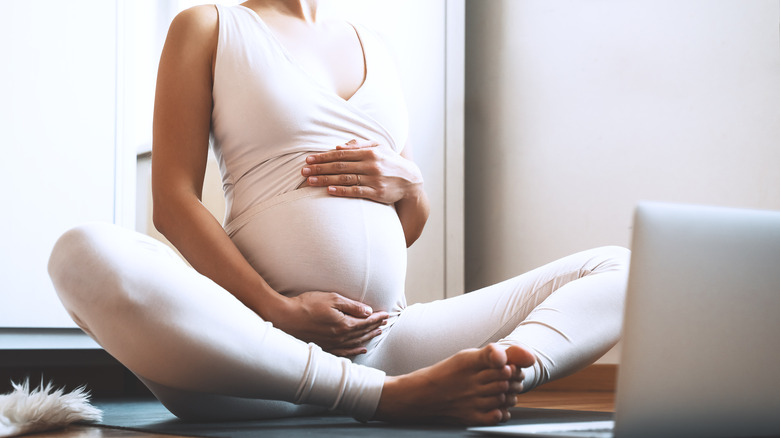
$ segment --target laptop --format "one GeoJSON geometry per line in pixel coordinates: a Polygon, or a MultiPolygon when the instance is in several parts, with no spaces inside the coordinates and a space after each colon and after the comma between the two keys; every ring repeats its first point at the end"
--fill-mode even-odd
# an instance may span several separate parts
{"type": "Polygon", "coordinates": [[[631,262],[625,313],[622,353],[618,376],[614,422],[551,423],[468,428],[483,434],[535,437],[696,437],[780,436],[780,212],[643,202],[635,210],[631,262]]]}

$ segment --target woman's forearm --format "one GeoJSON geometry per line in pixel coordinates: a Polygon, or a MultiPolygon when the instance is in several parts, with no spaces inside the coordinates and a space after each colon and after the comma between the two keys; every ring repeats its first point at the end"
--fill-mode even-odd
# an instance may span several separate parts
{"type": "Polygon", "coordinates": [[[218,14],[214,7],[204,6],[185,10],[173,20],[164,46],[158,70],[153,126],[152,190],[154,205],[154,225],[176,247],[195,269],[220,285],[261,316],[267,318],[284,298],[273,290],[244,258],[216,220],[200,201],[208,154],[209,134],[212,106],[213,69],[218,37],[218,14]]]}
{"type": "Polygon", "coordinates": [[[420,188],[394,204],[405,235],[407,248],[409,247],[420,237],[429,215],[430,207],[428,198],[420,183],[420,188]]]}

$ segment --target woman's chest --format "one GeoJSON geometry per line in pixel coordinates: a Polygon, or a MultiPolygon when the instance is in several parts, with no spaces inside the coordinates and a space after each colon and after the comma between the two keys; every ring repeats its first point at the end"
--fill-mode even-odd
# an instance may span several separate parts
{"type": "Polygon", "coordinates": [[[271,42],[278,45],[280,50],[286,54],[286,61],[306,74],[313,81],[343,99],[348,100],[362,86],[366,76],[366,65],[363,45],[355,29],[346,22],[332,22],[316,24],[269,19],[266,23],[271,42]]]}

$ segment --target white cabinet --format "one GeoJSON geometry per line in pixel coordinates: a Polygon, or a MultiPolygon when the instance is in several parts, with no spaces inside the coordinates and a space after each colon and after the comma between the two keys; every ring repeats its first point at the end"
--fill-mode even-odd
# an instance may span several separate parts
{"type": "Polygon", "coordinates": [[[0,69],[0,130],[3,134],[0,179],[0,227],[3,236],[0,245],[0,327],[30,328],[75,327],[56,297],[46,270],[48,257],[55,240],[67,229],[82,222],[94,220],[115,222],[121,213],[123,182],[118,179],[117,144],[117,7],[114,1],[96,0],[71,1],[46,0],[33,2],[5,2],[0,35],[3,59],[0,69]]]}

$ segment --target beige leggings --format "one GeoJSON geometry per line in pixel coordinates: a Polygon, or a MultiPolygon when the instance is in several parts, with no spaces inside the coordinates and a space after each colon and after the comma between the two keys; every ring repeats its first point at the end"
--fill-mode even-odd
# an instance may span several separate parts
{"type": "Polygon", "coordinates": [[[378,405],[385,374],[403,374],[435,363],[461,350],[493,343],[524,345],[538,357],[537,364],[525,370],[524,391],[571,373],[593,362],[616,343],[620,333],[629,254],[625,248],[606,247],[575,254],[496,285],[450,299],[412,305],[402,310],[371,348],[353,362],[323,352],[318,346],[297,340],[264,321],[217,284],[196,272],[163,244],[146,236],[108,224],[88,224],[66,232],[55,245],[49,264],[49,272],[59,296],[75,322],[111,354],[142,379],[166,407],[179,417],[205,419],[256,419],[309,414],[336,409],[360,419],[370,419],[378,405]]]}

